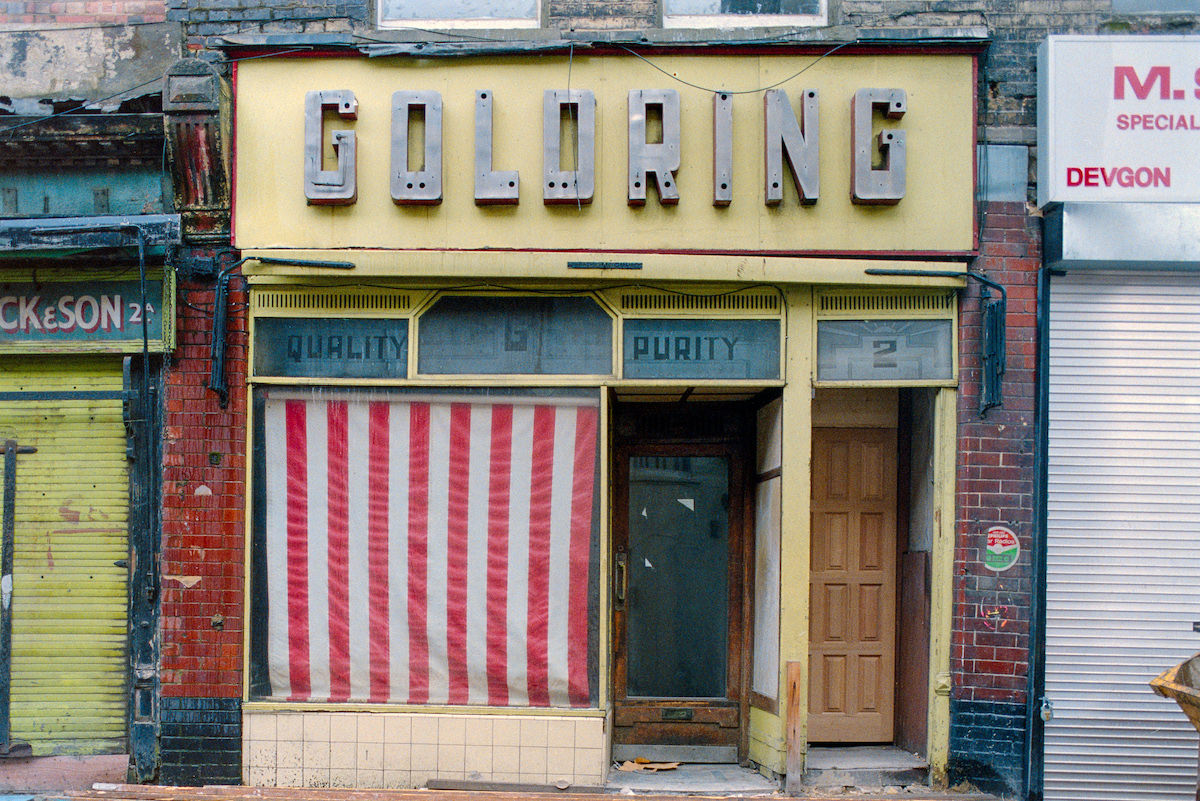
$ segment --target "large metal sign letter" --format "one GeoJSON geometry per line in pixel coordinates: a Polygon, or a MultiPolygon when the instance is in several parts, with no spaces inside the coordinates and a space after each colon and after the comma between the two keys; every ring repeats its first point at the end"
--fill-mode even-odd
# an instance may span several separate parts
{"type": "Polygon", "coordinates": [[[493,171],[493,141],[492,108],[494,93],[488,90],[476,91],[475,134],[475,205],[517,204],[519,200],[519,176],[517,171],[493,171]]]}
{"type": "Polygon", "coordinates": [[[728,206],[732,199],[732,156],[733,152],[732,123],[732,95],[727,92],[718,92],[713,94],[713,206],[728,206]]]}
{"type": "Polygon", "coordinates": [[[680,167],[680,100],[677,90],[630,90],[628,98],[628,206],[645,206],[648,185],[653,175],[661,205],[677,205],[679,197],[674,174],[680,167]],[[661,116],[661,143],[647,143],[647,111],[649,106],[658,106],[661,116]]]}
{"type": "Polygon", "coordinates": [[[543,191],[545,204],[590,204],[593,200],[595,181],[595,96],[591,90],[546,90],[544,94],[543,145],[544,164],[543,191]],[[575,131],[573,151],[575,170],[561,170],[563,110],[568,112],[568,120],[574,123],[575,131]]]}
{"type": "Polygon", "coordinates": [[[307,203],[311,205],[348,205],[356,202],[356,139],[354,131],[341,129],[331,131],[331,138],[337,161],[336,170],[323,170],[323,116],[326,109],[335,109],[342,119],[357,119],[357,101],[353,92],[348,90],[307,91],[305,102],[304,184],[307,203]]]}
{"type": "Polygon", "coordinates": [[[397,91],[392,96],[391,153],[391,196],[396,205],[436,205],[442,202],[442,97],[436,91],[397,91]],[[423,163],[419,169],[410,169],[409,158],[409,144],[410,124],[414,127],[417,120],[413,119],[413,112],[419,109],[423,114],[423,163]]]}
{"type": "Polygon", "coordinates": [[[787,95],[783,90],[771,89],[764,93],[765,139],[765,204],[771,206],[778,205],[783,200],[783,164],[785,155],[802,204],[815,204],[819,197],[819,130],[818,91],[813,89],[803,90],[801,121],[797,122],[787,95]]]}
{"type": "Polygon", "coordinates": [[[879,108],[888,119],[900,119],[906,112],[906,92],[902,89],[859,89],[852,99],[852,162],[851,166],[852,202],[856,204],[881,205],[895,205],[904,197],[906,186],[906,164],[905,131],[887,127],[879,133],[876,145],[872,141],[874,111],[879,108]],[[873,159],[877,148],[882,157],[882,168],[873,168],[873,159]]]}

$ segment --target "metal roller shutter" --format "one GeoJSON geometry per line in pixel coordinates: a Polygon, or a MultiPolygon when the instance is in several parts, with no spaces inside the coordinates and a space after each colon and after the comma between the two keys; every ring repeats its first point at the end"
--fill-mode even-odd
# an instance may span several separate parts
{"type": "MultiPolygon", "coordinates": [[[[92,754],[126,750],[127,569],[114,563],[128,558],[127,521],[129,490],[122,405],[119,400],[19,400],[0,400],[0,440],[12,438],[37,448],[36,454],[18,456],[15,530],[11,715],[12,738],[31,742],[35,754],[92,754]]],[[[83,390],[119,391],[122,387],[120,358],[7,357],[0,378],[0,392],[83,390]]]]}
{"type": "Polygon", "coordinates": [[[1045,731],[1045,799],[1068,801],[1196,798],[1197,734],[1174,703],[1154,695],[1147,684],[1156,674],[1200,651],[1200,634],[1192,633],[1192,620],[1200,620],[1200,276],[1193,274],[1125,273],[1077,273],[1054,279],[1051,288],[1046,666],[1046,692],[1055,712],[1045,731]]]}

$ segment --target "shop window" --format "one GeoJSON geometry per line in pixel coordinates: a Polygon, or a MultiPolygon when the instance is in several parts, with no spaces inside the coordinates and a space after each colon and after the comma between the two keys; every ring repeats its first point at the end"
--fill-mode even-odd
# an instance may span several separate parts
{"type": "Polygon", "coordinates": [[[535,297],[445,296],[419,319],[418,370],[423,374],[607,375],[612,374],[612,320],[593,299],[586,297],[535,297]]]}
{"type": "Polygon", "coordinates": [[[276,701],[483,705],[517,707],[590,707],[597,701],[598,563],[598,400],[595,390],[513,390],[381,392],[266,387],[255,395],[255,518],[252,563],[253,599],[251,698],[276,701]]]}
{"type": "Polygon", "coordinates": [[[440,27],[536,27],[539,23],[540,0],[378,0],[379,23],[381,27],[418,27],[422,25],[436,25],[440,27]]]}
{"type": "Polygon", "coordinates": [[[826,18],[826,0],[664,0],[663,17],[665,27],[740,27],[782,25],[824,25],[826,18]]]}

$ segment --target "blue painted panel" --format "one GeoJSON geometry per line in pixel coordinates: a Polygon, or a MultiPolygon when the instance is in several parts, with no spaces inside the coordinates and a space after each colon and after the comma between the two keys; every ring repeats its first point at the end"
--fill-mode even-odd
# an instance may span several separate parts
{"type": "Polygon", "coordinates": [[[612,320],[592,299],[585,297],[498,297],[450,296],[442,299],[419,320],[418,370],[423,374],[526,374],[549,375],[608,375],[612,373],[612,320]]]}
{"type": "Polygon", "coordinates": [[[407,376],[408,342],[408,320],[387,318],[374,319],[350,318],[266,318],[256,318],[254,369],[257,376],[351,378],[403,378],[407,376]]]}
{"type": "Polygon", "coordinates": [[[62,172],[13,172],[0,174],[0,217],[70,217],[102,214],[125,215],[157,214],[169,211],[162,172],[150,170],[104,170],[75,168],[62,172]]]}
{"type": "MultiPolygon", "coordinates": [[[[105,282],[0,283],[0,346],[52,342],[113,342],[140,341],[142,334],[142,309],[138,280],[105,282]]],[[[147,280],[146,318],[150,340],[162,340],[162,318],[159,310],[163,299],[162,280],[147,280]]]]}
{"type": "Polygon", "coordinates": [[[629,319],[624,322],[624,377],[662,379],[778,379],[780,370],[780,324],[778,320],[714,319],[629,319]]]}

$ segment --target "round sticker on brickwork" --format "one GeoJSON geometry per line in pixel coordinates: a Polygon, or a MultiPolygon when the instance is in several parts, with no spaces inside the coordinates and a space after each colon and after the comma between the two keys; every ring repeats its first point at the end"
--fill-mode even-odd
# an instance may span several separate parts
{"type": "Polygon", "coordinates": [[[1018,538],[1012,530],[1004,526],[993,526],[986,532],[986,548],[983,560],[985,567],[996,572],[1006,571],[1016,563],[1020,554],[1020,547],[1018,538]]]}

